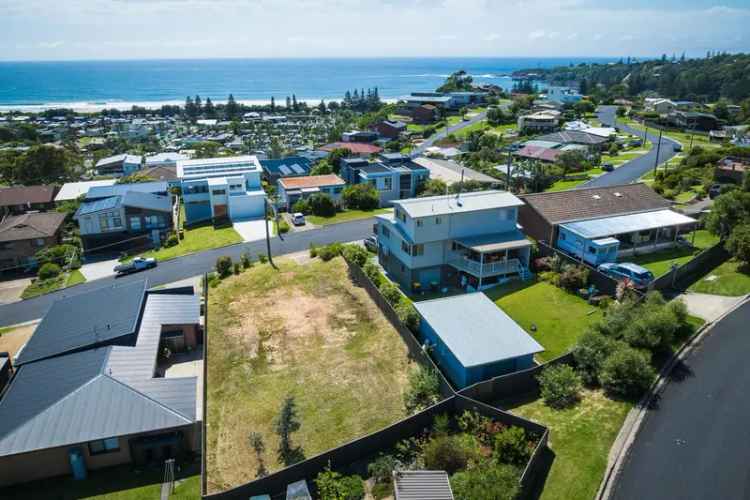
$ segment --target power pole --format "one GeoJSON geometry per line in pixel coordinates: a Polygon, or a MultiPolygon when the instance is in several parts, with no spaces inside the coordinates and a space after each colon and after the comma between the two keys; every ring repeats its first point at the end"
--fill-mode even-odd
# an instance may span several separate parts
{"type": "Polygon", "coordinates": [[[656,173],[658,166],[659,162],[660,150],[662,135],[663,132],[660,128],[657,149],[655,160],[654,172],[656,173]]]}
{"type": "Polygon", "coordinates": [[[276,267],[272,259],[272,256],[270,240],[270,234],[268,226],[269,221],[268,218],[268,202],[266,197],[264,197],[264,219],[266,232],[267,254],[270,265],[275,268],[276,267]]]}

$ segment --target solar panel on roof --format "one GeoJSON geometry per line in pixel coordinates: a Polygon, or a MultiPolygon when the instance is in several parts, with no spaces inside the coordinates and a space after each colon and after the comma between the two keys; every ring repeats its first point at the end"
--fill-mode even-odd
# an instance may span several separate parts
{"type": "Polygon", "coordinates": [[[289,175],[292,173],[289,167],[285,165],[280,165],[279,168],[283,175],[289,175]]]}
{"type": "Polygon", "coordinates": [[[292,170],[293,170],[298,174],[304,174],[305,172],[305,171],[301,166],[296,163],[291,165],[292,170]]]}

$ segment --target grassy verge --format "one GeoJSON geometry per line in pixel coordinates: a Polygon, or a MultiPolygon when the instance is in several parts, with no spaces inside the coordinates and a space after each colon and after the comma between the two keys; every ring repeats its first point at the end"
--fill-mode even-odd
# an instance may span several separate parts
{"type": "Polygon", "coordinates": [[[184,233],[184,237],[178,245],[171,247],[158,250],[150,250],[140,255],[146,257],[154,257],[160,261],[167,260],[188,254],[235,244],[244,241],[231,225],[216,227],[212,225],[204,225],[191,228],[185,228],[184,233]]]}
{"type": "MultiPolygon", "coordinates": [[[[664,129],[663,136],[667,136],[681,143],[684,148],[688,148],[691,140],[691,134],[682,132],[664,129]]],[[[704,148],[717,148],[721,147],[721,143],[716,143],[710,142],[707,136],[696,133],[692,135],[692,142],[693,146],[700,146],[704,148]]],[[[646,128],[642,124],[629,118],[619,118],[617,122],[623,123],[634,129],[642,131],[646,128]]],[[[652,126],[648,127],[649,132],[658,134],[659,129],[652,126]]]]}
{"type": "Polygon", "coordinates": [[[553,192],[562,191],[574,188],[583,183],[589,179],[579,179],[577,180],[560,180],[553,183],[550,187],[545,190],[545,192],[553,192]]]}
{"type": "Polygon", "coordinates": [[[392,212],[393,208],[383,208],[370,211],[356,210],[346,210],[336,213],[336,215],[332,217],[326,217],[311,215],[306,216],[306,220],[311,223],[317,225],[325,225],[361,219],[367,218],[386,213],[392,212]]]}
{"type": "Polygon", "coordinates": [[[486,294],[505,312],[544,347],[545,351],[537,355],[541,361],[547,361],[568,352],[575,344],[588,325],[600,319],[603,314],[599,308],[591,306],[584,300],[549,283],[539,281],[533,284],[518,282],[488,290],[486,294]]]}
{"type": "Polygon", "coordinates": [[[80,270],[74,270],[69,273],[62,273],[58,276],[50,279],[44,280],[37,279],[28,286],[21,294],[21,299],[28,299],[56,291],[68,287],[86,282],[86,279],[80,270]]]}
{"type": "MultiPolygon", "coordinates": [[[[91,499],[112,500],[150,500],[160,497],[163,472],[160,468],[136,472],[129,466],[118,466],[90,472],[86,480],[78,481],[69,476],[47,479],[0,490],[0,498],[8,500],[42,499],[57,500],[91,499]]],[[[170,500],[192,500],[200,498],[200,471],[198,465],[190,464],[181,467],[181,471],[175,470],[176,482],[175,491],[169,496],[170,500]]]]}
{"type": "MultiPolygon", "coordinates": [[[[705,230],[697,230],[695,234],[694,247],[679,247],[651,253],[634,256],[626,259],[648,269],[657,277],[658,277],[668,272],[674,264],[681,266],[691,260],[696,255],[702,251],[714,245],[718,242],[718,238],[705,230]]],[[[691,242],[691,236],[687,234],[686,239],[691,242]]]]}
{"type": "Polygon", "coordinates": [[[213,492],[254,478],[260,462],[249,442],[250,432],[260,433],[265,446],[260,459],[271,473],[283,467],[277,455],[279,440],[274,430],[274,422],[286,397],[294,396],[301,428],[292,435],[293,446],[300,446],[307,457],[382,428],[406,416],[403,397],[411,364],[404,343],[363,289],[355,287],[349,279],[346,265],[340,256],[326,263],[318,260],[302,265],[279,258],[277,271],[267,265],[257,265],[239,275],[226,278],[209,296],[209,329],[208,402],[208,485],[213,492]]]}
{"type": "Polygon", "coordinates": [[[750,293],[750,270],[736,259],[732,258],[707,273],[690,286],[688,290],[692,292],[726,296],[740,296],[750,293]]]}
{"type": "Polygon", "coordinates": [[[562,410],[554,410],[547,406],[539,399],[512,408],[510,412],[547,426],[550,430],[549,448],[556,454],[540,498],[546,500],[589,499],[595,496],[607,465],[607,455],[633,403],[609,399],[601,390],[584,390],[580,402],[574,407],[562,410]]]}
{"type": "Polygon", "coordinates": [[[66,283],[66,287],[68,287],[86,282],[86,277],[79,271],[81,270],[76,269],[69,273],[66,283]]]}

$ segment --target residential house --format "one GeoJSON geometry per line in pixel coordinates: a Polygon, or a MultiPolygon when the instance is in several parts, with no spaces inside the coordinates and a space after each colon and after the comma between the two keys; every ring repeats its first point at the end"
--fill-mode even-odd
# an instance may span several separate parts
{"type": "Polygon", "coordinates": [[[190,288],[147,291],[146,281],[117,284],[61,298],[53,303],[30,339],[17,356],[15,373],[0,401],[0,482],[2,486],[60,476],[71,476],[84,481],[89,471],[121,464],[132,464],[137,468],[163,464],[166,459],[179,458],[200,450],[200,422],[202,418],[198,377],[174,377],[166,369],[170,364],[160,355],[166,346],[174,353],[182,349],[197,349],[202,341],[200,299],[190,288]]]}
{"type": "Polygon", "coordinates": [[[111,186],[116,183],[116,179],[106,179],[102,180],[98,180],[64,183],[54,198],[55,203],[58,204],[62,202],[76,200],[82,196],[86,196],[91,187],[111,186]]]}
{"type": "Polygon", "coordinates": [[[293,156],[280,159],[265,159],[259,160],[265,177],[271,185],[275,185],[278,180],[282,178],[291,177],[307,176],[312,168],[312,163],[308,158],[301,156],[293,156]]]}
{"type": "Polygon", "coordinates": [[[548,147],[537,145],[529,144],[514,153],[515,156],[525,159],[536,160],[547,163],[554,163],[557,159],[559,155],[563,153],[563,150],[556,147],[548,147]]]}
{"type": "Polygon", "coordinates": [[[668,99],[659,98],[661,99],[649,100],[647,99],[645,103],[645,110],[656,113],[660,115],[666,115],[676,110],[677,108],[676,104],[672,101],[668,99]]]}
{"type": "Polygon", "coordinates": [[[381,206],[387,206],[394,200],[415,197],[419,186],[429,178],[429,169],[412,161],[409,157],[400,153],[386,153],[379,156],[377,161],[369,161],[359,158],[346,158],[341,160],[341,176],[347,184],[369,183],[378,190],[381,206]]]}
{"type": "Polygon", "coordinates": [[[60,243],[62,228],[65,218],[65,213],[53,212],[40,212],[6,216],[0,220],[0,271],[13,269],[17,270],[37,267],[36,253],[46,248],[60,243]]]}
{"type": "Polygon", "coordinates": [[[378,139],[378,133],[373,131],[362,131],[352,130],[354,131],[343,132],[341,135],[341,139],[343,142],[364,143],[372,143],[378,139]]]}
{"type": "Polygon", "coordinates": [[[719,182],[728,182],[737,184],[741,184],[750,170],[750,159],[731,156],[726,156],[717,163],[714,174],[714,178],[719,182]]]}
{"type": "Polygon", "coordinates": [[[601,151],[604,146],[610,142],[610,138],[590,133],[588,131],[574,130],[565,130],[548,134],[537,137],[536,140],[543,141],[557,142],[563,145],[579,145],[584,146],[591,153],[601,151]]]}
{"type": "Polygon", "coordinates": [[[429,104],[426,104],[411,108],[411,115],[415,123],[420,124],[429,124],[433,123],[437,121],[439,117],[439,111],[437,107],[433,105],[429,104]]]}
{"type": "Polygon", "coordinates": [[[394,213],[376,216],[379,261],[390,277],[406,290],[415,292],[429,288],[438,289],[448,286],[462,287],[468,290],[477,290],[511,279],[528,277],[528,264],[532,244],[517,227],[517,210],[524,204],[519,198],[507,192],[491,190],[393,201],[394,213]]]}
{"type": "Polygon", "coordinates": [[[81,238],[85,252],[112,251],[152,244],[158,248],[175,226],[175,213],[171,196],[162,196],[145,192],[127,191],[122,194],[85,202],[80,205],[74,216],[79,225],[81,238]]]}
{"type": "Polygon", "coordinates": [[[380,136],[389,139],[396,139],[407,130],[407,126],[404,122],[398,121],[383,120],[375,124],[373,128],[380,136]]]}
{"type": "Polygon", "coordinates": [[[94,201],[100,199],[123,195],[128,192],[132,192],[147,193],[166,197],[169,193],[169,186],[167,182],[161,181],[151,181],[151,182],[115,184],[89,187],[85,197],[85,201],[94,201]]]}
{"type": "Polygon", "coordinates": [[[346,184],[346,182],[338,176],[333,174],[323,175],[281,178],[277,181],[279,201],[280,205],[288,211],[292,211],[292,207],[297,201],[306,199],[315,194],[321,193],[330,196],[336,205],[340,207],[341,201],[341,195],[346,184]]]}
{"type": "Polygon", "coordinates": [[[189,156],[178,152],[163,152],[144,157],[144,167],[148,169],[156,167],[167,167],[176,168],[177,162],[181,160],[187,160],[191,158],[189,156]]]}
{"type": "Polygon", "coordinates": [[[37,185],[33,186],[17,186],[0,188],[0,216],[7,214],[20,214],[31,211],[40,211],[53,210],[55,206],[54,200],[58,190],[57,186],[45,185],[37,185]]]}
{"type": "Polygon", "coordinates": [[[261,186],[261,166],[256,156],[238,156],[178,161],[177,174],[180,179],[185,209],[186,225],[209,221],[234,220],[264,216],[266,195],[261,186]]]}
{"type": "Polygon", "coordinates": [[[557,129],[559,124],[560,114],[558,111],[553,111],[542,111],[520,116],[517,121],[517,128],[522,131],[542,132],[553,131],[557,129]]]}
{"type": "Polygon", "coordinates": [[[551,86],[546,89],[546,100],[554,102],[559,102],[563,104],[574,104],[580,101],[583,97],[580,93],[569,87],[551,86]]]}
{"type": "Polygon", "coordinates": [[[639,253],[646,253],[671,247],[680,243],[679,235],[687,229],[693,229],[698,221],[671,210],[671,202],[664,199],[644,183],[521,195],[524,203],[519,212],[519,220],[524,232],[537,240],[545,242],[593,265],[610,262],[639,253]]]}
{"type": "Polygon", "coordinates": [[[122,154],[100,159],[95,166],[98,175],[110,175],[118,177],[131,175],[141,169],[141,157],[139,156],[127,154],[122,154]]]}
{"type": "Polygon", "coordinates": [[[459,390],[476,383],[499,376],[534,367],[533,355],[545,350],[515,322],[483,293],[469,293],[445,298],[414,302],[414,306],[420,316],[419,339],[455,388],[459,390]]]}
{"type": "Polygon", "coordinates": [[[413,92],[409,95],[398,99],[403,102],[407,108],[415,108],[424,105],[431,105],[441,109],[454,110],[474,104],[479,104],[485,101],[487,94],[486,92],[480,92],[467,91],[463,92],[452,92],[448,93],[434,92],[413,92]]]}
{"type": "Polygon", "coordinates": [[[366,158],[372,155],[382,153],[382,148],[373,144],[354,142],[335,142],[323,146],[319,148],[322,151],[329,153],[337,149],[347,149],[352,155],[366,158]]]}
{"type": "Polygon", "coordinates": [[[176,173],[176,166],[170,165],[156,165],[158,166],[145,167],[143,170],[143,175],[152,179],[167,183],[169,189],[180,186],[180,181],[176,173]]]}
{"type": "Polygon", "coordinates": [[[719,121],[714,115],[707,113],[683,111],[674,111],[666,116],[667,121],[674,126],[684,129],[707,131],[715,130],[720,128],[719,121]]]}

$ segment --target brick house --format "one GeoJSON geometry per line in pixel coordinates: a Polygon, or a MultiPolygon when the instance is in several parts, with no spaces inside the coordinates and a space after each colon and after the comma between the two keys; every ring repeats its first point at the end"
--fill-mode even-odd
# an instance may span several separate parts
{"type": "Polygon", "coordinates": [[[35,254],[45,248],[59,244],[61,240],[61,230],[66,214],[55,212],[41,212],[7,216],[0,222],[0,271],[16,268],[36,267],[35,254]]]}
{"type": "Polygon", "coordinates": [[[384,120],[374,125],[373,128],[382,137],[390,139],[394,139],[398,138],[401,133],[406,131],[407,127],[405,123],[398,121],[394,121],[384,120]]]}
{"type": "Polygon", "coordinates": [[[429,104],[424,104],[414,108],[412,112],[412,117],[415,123],[422,124],[427,124],[434,123],[438,118],[439,113],[437,107],[433,105],[429,104]]]}
{"type": "Polygon", "coordinates": [[[17,186],[4,188],[0,188],[0,215],[11,214],[20,214],[30,211],[39,211],[54,210],[55,206],[54,200],[59,187],[48,185],[36,185],[34,186],[17,186]]]}

